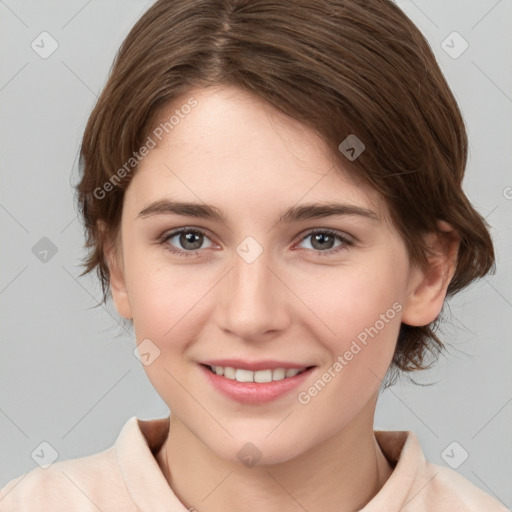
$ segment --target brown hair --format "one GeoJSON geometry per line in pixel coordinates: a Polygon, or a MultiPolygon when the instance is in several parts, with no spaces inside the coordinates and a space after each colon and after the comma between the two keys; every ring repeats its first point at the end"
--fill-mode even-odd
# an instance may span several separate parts
{"type": "MultiPolygon", "coordinates": [[[[85,223],[88,253],[84,273],[97,269],[106,301],[109,287],[109,271],[103,255],[105,235],[98,226],[103,221],[112,236],[119,229],[124,193],[136,169],[134,162],[132,171],[124,165],[142,148],[163,106],[201,86],[232,84],[259,95],[280,110],[310,127],[326,141],[341,164],[383,194],[394,224],[405,240],[413,263],[425,265],[427,252],[423,234],[438,231],[437,220],[449,222],[461,238],[456,267],[447,295],[452,295],[491,270],[495,264],[492,241],[483,218],[472,208],[461,187],[467,159],[467,137],[461,113],[425,38],[401,10],[388,0],[158,0],[133,27],[119,50],[106,85],[90,117],[82,141],[80,157],[81,181],[77,187],[79,205],[85,223]],[[337,147],[351,133],[365,144],[365,150],[354,162],[346,158],[337,147]]],[[[420,327],[402,324],[391,368],[407,371],[425,368],[426,353],[437,355],[444,346],[435,334],[436,322],[420,327]]]]}

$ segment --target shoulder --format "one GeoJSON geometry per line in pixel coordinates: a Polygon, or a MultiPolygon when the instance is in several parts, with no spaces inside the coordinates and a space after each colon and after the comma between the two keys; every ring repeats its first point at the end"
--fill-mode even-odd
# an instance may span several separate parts
{"type": "Polygon", "coordinates": [[[37,512],[41,511],[64,512],[71,510],[75,512],[104,511],[124,511],[129,512],[137,510],[129,495],[118,459],[118,442],[108,449],[98,453],[83,457],[55,462],[47,468],[38,467],[9,481],[0,491],[0,512],[37,512]]]}
{"type": "Polygon", "coordinates": [[[85,457],[56,462],[46,469],[38,467],[8,482],[0,492],[0,511],[5,512],[35,512],[40,510],[65,511],[69,511],[71,505],[74,512],[103,510],[111,510],[114,505],[118,507],[122,504],[125,511],[132,511],[131,505],[113,448],[109,450],[85,457]]]}
{"type": "Polygon", "coordinates": [[[498,500],[488,494],[455,471],[451,469],[433,464],[426,461],[418,440],[413,432],[399,431],[375,431],[376,438],[383,452],[394,469],[391,475],[379,492],[363,510],[367,512],[374,512],[382,510],[399,510],[403,512],[429,512],[434,510],[438,512],[508,512],[507,508],[498,500]]]}
{"type": "Polygon", "coordinates": [[[427,462],[421,472],[421,481],[424,487],[425,500],[433,510],[440,511],[451,511],[456,510],[466,512],[508,512],[507,508],[495,498],[488,494],[455,471],[451,469],[432,464],[427,462]]]}

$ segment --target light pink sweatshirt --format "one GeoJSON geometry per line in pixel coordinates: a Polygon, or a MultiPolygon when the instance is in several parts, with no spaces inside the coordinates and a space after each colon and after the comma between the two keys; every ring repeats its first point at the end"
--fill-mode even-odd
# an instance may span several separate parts
{"type": "MultiPolygon", "coordinates": [[[[187,508],[179,501],[166,480],[155,458],[167,436],[169,425],[169,417],[143,421],[133,416],[124,425],[114,445],[105,451],[85,457],[55,462],[46,469],[39,467],[12,480],[0,491],[0,512],[186,512],[187,508]]],[[[426,462],[416,436],[411,432],[375,431],[377,439],[388,460],[397,461],[393,472],[380,491],[360,512],[507,512],[507,508],[454,471],[426,462]]]]}

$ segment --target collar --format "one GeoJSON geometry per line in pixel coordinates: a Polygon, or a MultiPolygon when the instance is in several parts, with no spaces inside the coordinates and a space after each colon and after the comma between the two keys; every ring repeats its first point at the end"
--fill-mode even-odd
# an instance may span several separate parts
{"type": "MultiPolygon", "coordinates": [[[[149,420],[142,420],[133,416],[124,425],[115,443],[118,462],[130,496],[140,510],[153,510],[173,512],[187,512],[187,509],[171,489],[155,458],[166,439],[170,423],[170,416],[149,420]]],[[[417,438],[412,431],[375,431],[376,440],[393,468],[393,472],[379,492],[360,512],[375,512],[400,510],[412,499],[411,492],[417,479],[419,470],[426,462],[417,438]]]]}

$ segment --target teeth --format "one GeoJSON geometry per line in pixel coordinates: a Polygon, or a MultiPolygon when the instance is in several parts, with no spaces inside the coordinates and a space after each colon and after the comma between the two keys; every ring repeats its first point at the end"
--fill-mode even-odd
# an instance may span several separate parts
{"type": "Polygon", "coordinates": [[[240,382],[249,382],[266,383],[268,382],[282,380],[289,377],[293,377],[305,369],[306,368],[296,369],[290,369],[278,368],[271,370],[271,369],[256,371],[241,369],[236,369],[232,367],[211,366],[212,371],[218,375],[220,375],[232,380],[236,380],[240,382]]]}

